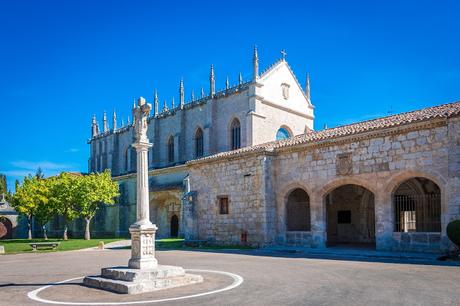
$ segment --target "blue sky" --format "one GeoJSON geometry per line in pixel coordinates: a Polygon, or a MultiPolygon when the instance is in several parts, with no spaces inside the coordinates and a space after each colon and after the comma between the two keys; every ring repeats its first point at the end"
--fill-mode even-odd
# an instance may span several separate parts
{"type": "Polygon", "coordinates": [[[110,114],[116,108],[119,122],[128,117],[134,96],[144,96],[151,101],[154,88],[158,89],[160,100],[177,98],[179,81],[183,76],[187,97],[194,88],[196,96],[203,85],[208,90],[209,64],[214,63],[218,88],[223,88],[228,74],[232,83],[236,83],[239,71],[247,79],[251,72],[252,46],[258,44],[261,69],[280,58],[280,49],[286,49],[288,62],[303,85],[306,73],[310,72],[312,101],[316,107],[315,128],[340,125],[384,115],[460,100],[460,24],[458,20],[460,2],[455,1],[208,1],[173,2],[139,1],[8,1],[0,1],[0,123],[3,134],[0,155],[0,173],[7,174],[10,188],[16,178],[20,178],[40,166],[47,176],[63,171],[86,171],[91,117],[95,113],[100,121],[104,109],[110,114]]]}

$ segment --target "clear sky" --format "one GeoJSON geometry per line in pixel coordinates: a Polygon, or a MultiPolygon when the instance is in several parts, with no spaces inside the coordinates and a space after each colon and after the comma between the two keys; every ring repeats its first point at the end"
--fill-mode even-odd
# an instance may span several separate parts
{"type": "Polygon", "coordinates": [[[209,66],[212,62],[215,67],[217,88],[224,88],[226,75],[235,84],[240,70],[246,80],[250,77],[253,44],[258,44],[261,70],[279,58],[281,49],[286,49],[288,62],[303,85],[307,71],[311,77],[311,94],[316,116],[315,129],[321,129],[326,122],[329,127],[439,104],[460,100],[460,1],[240,1],[179,2],[169,1],[38,1],[2,0],[0,4],[0,126],[1,130],[0,173],[6,173],[11,188],[14,181],[41,166],[46,176],[63,171],[86,171],[89,151],[86,141],[90,135],[91,116],[95,113],[100,121],[104,110],[110,115],[116,109],[119,121],[128,117],[134,97],[143,96],[152,101],[153,89],[158,88],[160,100],[178,98],[179,79],[183,76],[187,98],[193,88],[198,96],[202,85],[208,93],[209,66]]]}

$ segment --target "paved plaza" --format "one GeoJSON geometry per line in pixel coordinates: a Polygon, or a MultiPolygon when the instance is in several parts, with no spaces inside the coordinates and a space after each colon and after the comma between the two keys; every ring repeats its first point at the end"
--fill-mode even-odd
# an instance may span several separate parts
{"type": "Polygon", "coordinates": [[[344,305],[460,305],[460,297],[458,291],[460,280],[460,267],[450,266],[425,265],[302,258],[297,254],[246,251],[242,254],[229,252],[173,251],[157,251],[157,257],[164,265],[179,265],[187,269],[199,270],[204,279],[204,283],[179,288],[137,295],[124,295],[88,288],[81,285],[83,276],[98,274],[101,267],[126,265],[131,251],[124,249],[118,250],[92,250],[51,253],[7,255],[0,257],[0,305],[46,305],[28,298],[28,293],[51,283],[72,279],[68,283],[51,286],[37,293],[37,299],[63,302],[63,304],[104,302],[109,303],[123,302],[127,304],[137,301],[167,300],[159,304],[171,305],[344,305]],[[175,300],[167,299],[199,294],[191,298],[175,300]],[[221,290],[228,290],[206,295],[199,295],[221,290]],[[227,272],[232,274],[215,273],[218,271],[227,272]]]}

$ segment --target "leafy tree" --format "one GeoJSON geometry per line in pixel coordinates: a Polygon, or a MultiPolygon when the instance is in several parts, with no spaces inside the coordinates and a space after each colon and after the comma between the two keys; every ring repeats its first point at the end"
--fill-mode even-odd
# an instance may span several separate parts
{"type": "MultiPolygon", "coordinates": [[[[43,237],[45,240],[48,239],[46,232],[46,225],[56,213],[56,209],[54,207],[49,201],[49,198],[48,201],[47,202],[39,203],[36,210],[35,214],[35,218],[43,228],[43,237]]],[[[46,196],[48,199],[50,196],[50,189],[52,183],[54,183],[50,180],[48,179],[44,181],[47,188],[46,196]]]]}
{"type": "Polygon", "coordinates": [[[35,177],[31,176],[24,178],[23,184],[16,187],[16,191],[12,199],[12,204],[18,212],[23,214],[27,217],[28,225],[28,239],[32,239],[32,221],[33,217],[37,214],[39,207],[48,204],[48,194],[49,190],[47,184],[45,180],[38,179],[35,177]]]}
{"type": "Polygon", "coordinates": [[[78,216],[77,209],[75,203],[75,197],[78,179],[79,177],[75,175],[63,172],[60,175],[46,179],[49,181],[50,189],[50,196],[49,201],[51,206],[54,207],[55,211],[56,212],[64,217],[65,222],[63,234],[63,239],[66,240],[68,239],[68,223],[78,216]]]}
{"type": "Polygon", "coordinates": [[[39,167],[38,168],[35,175],[38,179],[42,179],[44,178],[44,174],[42,169],[43,168],[39,167]]]}
{"type": "Polygon", "coordinates": [[[90,222],[95,215],[97,210],[101,204],[115,204],[114,198],[119,195],[118,183],[113,182],[109,171],[106,170],[102,173],[94,173],[84,176],[79,177],[77,180],[77,186],[75,196],[76,205],[77,205],[80,216],[85,219],[85,240],[90,240],[90,222]]]}
{"type": "Polygon", "coordinates": [[[2,174],[0,174],[0,194],[7,194],[8,192],[7,186],[6,175],[2,174]]]}

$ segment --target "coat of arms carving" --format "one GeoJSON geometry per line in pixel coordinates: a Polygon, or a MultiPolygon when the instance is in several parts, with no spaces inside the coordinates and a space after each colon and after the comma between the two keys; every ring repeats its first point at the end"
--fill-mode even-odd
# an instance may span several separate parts
{"type": "Polygon", "coordinates": [[[352,154],[350,153],[342,153],[344,154],[339,154],[337,155],[336,166],[336,171],[337,175],[348,175],[352,174],[353,170],[352,159],[352,154]]]}
{"type": "Polygon", "coordinates": [[[282,94],[285,100],[289,99],[289,91],[290,85],[286,83],[282,83],[281,85],[282,89],[282,94]]]}

